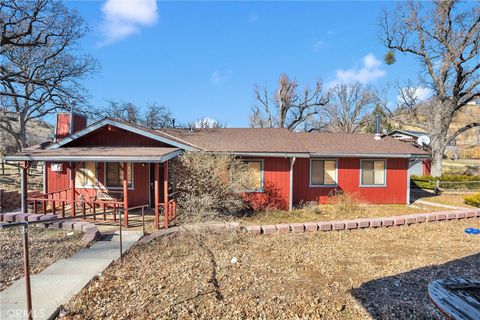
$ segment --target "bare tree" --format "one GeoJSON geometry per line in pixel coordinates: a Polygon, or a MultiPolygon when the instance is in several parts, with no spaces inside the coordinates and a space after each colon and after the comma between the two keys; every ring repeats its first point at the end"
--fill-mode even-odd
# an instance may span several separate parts
{"type": "Polygon", "coordinates": [[[134,124],[139,124],[140,120],[140,111],[137,106],[130,102],[120,102],[112,100],[108,100],[106,106],[100,109],[100,111],[97,115],[98,118],[110,117],[111,118],[118,119],[134,124]]]}
{"type": "Polygon", "coordinates": [[[328,123],[327,130],[334,132],[345,132],[349,133],[358,132],[362,127],[362,121],[367,114],[375,107],[375,103],[379,101],[376,92],[372,87],[364,85],[358,82],[348,84],[339,84],[330,90],[330,101],[323,109],[321,113],[325,113],[325,118],[328,123]]]}
{"type": "Polygon", "coordinates": [[[50,15],[44,13],[51,11],[47,8],[50,4],[48,0],[13,0],[9,1],[0,1],[0,52],[10,47],[36,47],[46,45],[48,41],[48,37],[54,37],[59,21],[50,15]]]}
{"type": "Polygon", "coordinates": [[[18,150],[27,146],[27,125],[32,121],[41,120],[47,115],[60,110],[71,109],[74,105],[78,110],[86,104],[86,91],[78,81],[94,72],[97,65],[95,60],[88,56],[78,54],[78,44],[80,40],[87,32],[87,28],[82,18],[74,11],[67,9],[60,1],[11,1],[6,3],[2,0],[1,22],[2,42],[0,59],[0,129],[8,133],[15,141],[18,150]]]}
{"type": "Polygon", "coordinates": [[[112,100],[108,100],[106,106],[100,109],[96,116],[98,118],[108,117],[122,120],[134,124],[140,124],[152,129],[157,129],[169,127],[173,126],[173,116],[166,106],[161,105],[154,103],[147,104],[143,110],[136,105],[130,102],[120,102],[112,100]]]}
{"type": "Polygon", "coordinates": [[[142,123],[146,127],[154,129],[165,128],[173,126],[174,120],[172,113],[168,109],[165,105],[159,105],[155,103],[151,103],[146,106],[146,110],[143,118],[142,123]]]}
{"type": "Polygon", "coordinates": [[[322,83],[318,80],[313,91],[306,87],[301,94],[297,92],[298,86],[297,82],[288,78],[286,74],[281,74],[279,80],[279,85],[276,94],[271,97],[266,88],[262,89],[258,87],[255,88],[256,99],[259,105],[253,107],[250,117],[250,127],[275,127],[286,128],[292,132],[305,123],[317,112],[317,107],[323,107],[328,101],[328,95],[323,92],[322,83]]]}
{"type": "Polygon", "coordinates": [[[431,137],[432,157],[432,176],[439,176],[442,172],[442,160],[446,146],[460,134],[472,128],[480,126],[480,122],[475,120],[454,131],[449,131],[454,116],[470,102],[480,97],[480,62],[479,58],[480,36],[480,6],[478,2],[465,3],[451,0],[450,1],[420,2],[411,1],[399,3],[395,11],[385,14],[381,17],[382,37],[387,48],[416,57],[422,67],[421,79],[424,86],[431,88],[433,92],[431,115],[425,119],[431,137]]]}

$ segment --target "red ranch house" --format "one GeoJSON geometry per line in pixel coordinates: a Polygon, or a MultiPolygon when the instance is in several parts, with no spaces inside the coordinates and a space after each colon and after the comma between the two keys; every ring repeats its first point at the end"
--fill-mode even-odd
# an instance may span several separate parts
{"type": "Polygon", "coordinates": [[[165,211],[164,222],[168,226],[169,211],[175,210],[174,191],[168,184],[168,163],[184,151],[199,151],[234,154],[246,162],[252,177],[252,189],[245,193],[245,199],[255,208],[267,208],[273,206],[288,209],[299,203],[310,201],[325,203],[329,194],[335,190],[351,193],[363,201],[380,204],[409,204],[409,186],[408,169],[410,159],[430,158],[429,154],[419,149],[389,137],[382,137],[371,134],[343,134],[291,132],[285,129],[228,128],[216,129],[170,129],[154,130],[113,119],[107,118],[87,126],[84,118],[80,115],[58,114],[55,140],[25,149],[19,153],[7,156],[5,160],[22,161],[26,169],[31,161],[46,162],[44,194],[41,198],[27,199],[27,170],[23,169],[22,210],[26,211],[28,203],[33,201],[43,203],[43,211],[64,212],[66,206],[70,207],[73,214],[87,206],[91,209],[124,208],[126,221],[128,225],[128,209],[142,205],[148,205],[155,209],[157,227],[161,210],[165,211]]]}

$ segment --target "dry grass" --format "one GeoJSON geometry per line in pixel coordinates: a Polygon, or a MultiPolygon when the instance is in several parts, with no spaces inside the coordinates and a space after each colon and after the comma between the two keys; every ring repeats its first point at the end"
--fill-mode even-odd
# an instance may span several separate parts
{"type": "Polygon", "coordinates": [[[342,220],[361,218],[369,218],[390,216],[403,215],[424,212],[430,212],[434,210],[431,206],[391,205],[375,205],[361,204],[350,210],[338,210],[337,206],[333,204],[327,204],[323,205],[312,205],[298,210],[288,211],[256,212],[250,216],[246,216],[238,219],[241,223],[247,225],[268,224],[323,221],[342,220]]]}
{"type": "MultiPolygon", "coordinates": [[[[75,232],[69,236],[66,231],[51,229],[45,229],[38,227],[29,227],[29,234],[30,262],[31,272],[34,274],[40,272],[48,266],[58,260],[69,256],[73,254],[78,250],[86,246],[82,239],[83,234],[79,232],[75,232]]],[[[0,291],[9,285],[15,280],[23,276],[23,247],[22,236],[19,229],[11,230],[6,230],[0,231],[0,291]]]]}
{"type": "Polygon", "coordinates": [[[464,196],[469,195],[465,193],[460,193],[456,194],[452,193],[443,193],[439,195],[437,195],[431,194],[427,196],[421,198],[418,200],[424,200],[429,202],[448,205],[462,207],[468,207],[472,208],[474,206],[467,205],[464,201],[464,196]]]}
{"type": "Polygon", "coordinates": [[[213,235],[186,234],[167,239],[159,239],[147,244],[136,246],[126,255],[123,264],[115,264],[76,296],[66,305],[67,319],[248,319],[322,318],[329,319],[431,319],[431,311],[426,292],[428,283],[434,279],[455,276],[480,277],[478,248],[480,244],[480,237],[464,234],[465,227],[480,227],[479,219],[415,225],[407,227],[373,229],[344,232],[292,234],[280,234],[268,236],[254,236],[234,233],[213,235]],[[239,263],[231,264],[232,257],[237,257],[239,263]]]}

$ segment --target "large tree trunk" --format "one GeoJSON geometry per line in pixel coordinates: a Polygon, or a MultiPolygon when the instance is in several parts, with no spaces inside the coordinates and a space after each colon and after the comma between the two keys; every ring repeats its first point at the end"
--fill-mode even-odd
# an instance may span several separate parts
{"type": "MultiPolygon", "coordinates": [[[[451,122],[451,117],[444,112],[440,112],[438,109],[433,116],[433,127],[430,132],[431,140],[432,153],[431,176],[436,177],[441,176],[442,172],[442,163],[443,157],[447,143],[447,138],[449,125],[451,122]]],[[[445,106],[442,110],[446,109],[445,106]]]]}
{"type": "Polygon", "coordinates": [[[444,151],[443,150],[435,149],[432,148],[432,159],[431,170],[431,174],[433,177],[437,177],[441,176],[442,172],[442,163],[444,151]]]}

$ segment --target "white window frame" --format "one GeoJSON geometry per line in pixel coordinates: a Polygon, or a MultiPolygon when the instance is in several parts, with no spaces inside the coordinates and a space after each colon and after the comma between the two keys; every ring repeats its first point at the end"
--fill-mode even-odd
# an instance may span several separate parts
{"type": "Polygon", "coordinates": [[[338,187],[338,159],[336,158],[310,158],[309,161],[309,186],[310,188],[323,187],[331,188],[332,187],[338,187]],[[315,161],[335,161],[335,184],[312,184],[312,162],[315,161]]]}
{"type": "Polygon", "coordinates": [[[361,159],[360,162],[360,182],[359,186],[362,187],[377,187],[382,188],[387,186],[387,171],[388,173],[387,166],[387,159],[361,159]],[[384,163],[384,183],[382,184],[363,184],[363,178],[362,180],[363,174],[363,162],[365,162],[366,161],[383,161],[384,163]]]}
{"type": "Polygon", "coordinates": [[[244,163],[249,162],[260,162],[261,164],[261,188],[259,189],[251,189],[243,190],[243,192],[247,193],[264,192],[265,185],[264,172],[264,159],[242,159],[242,160],[244,163]]]}
{"type": "MultiPolygon", "coordinates": [[[[104,162],[104,185],[107,190],[123,190],[123,187],[116,187],[108,186],[107,183],[107,163],[109,162],[104,162]]],[[[128,187],[128,190],[134,190],[134,186],[135,178],[134,180],[135,174],[135,163],[133,162],[127,162],[131,164],[132,168],[132,179],[131,177],[132,182],[131,186],[128,187]]],[[[109,163],[119,163],[122,165],[123,163],[124,162],[119,162],[115,161],[109,163]]]]}

